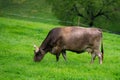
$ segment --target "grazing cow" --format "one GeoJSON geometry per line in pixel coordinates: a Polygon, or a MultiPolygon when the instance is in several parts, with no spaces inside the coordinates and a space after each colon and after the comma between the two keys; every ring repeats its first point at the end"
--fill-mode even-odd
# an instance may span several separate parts
{"type": "Polygon", "coordinates": [[[98,56],[99,60],[99,63],[102,64],[103,56],[103,50],[102,35],[102,31],[100,29],[96,28],[89,28],[77,27],[73,26],[75,27],[67,27],[55,28],[51,30],[48,34],[46,38],[43,42],[39,48],[37,46],[33,46],[37,49],[33,52],[35,53],[34,60],[35,61],[41,61],[46,53],[49,52],[55,55],[56,55],[56,59],[58,62],[59,58],[61,52],[63,56],[66,61],[66,50],[72,51],[78,53],[80,53],[86,51],[90,53],[91,53],[92,59],[91,58],[91,63],[93,63],[96,56],[98,56]],[[101,45],[101,52],[99,49],[101,45]]]}

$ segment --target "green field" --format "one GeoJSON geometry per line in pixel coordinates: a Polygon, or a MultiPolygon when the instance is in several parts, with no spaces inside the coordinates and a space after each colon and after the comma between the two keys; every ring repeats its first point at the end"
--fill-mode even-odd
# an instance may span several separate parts
{"type": "Polygon", "coordinates": [[[104,51],[104,60],[102,65],[98,64],[98,59],[97,57],[94,64],[90,64],[91,55],[87,53],[80,54],[76,54],[73,52],[67,52],[67,59],[66,63],[61,55],[60,57],[60,61],[56,63],[56,58],[55,56],[48,53],[41,62],[34,62],[33,59],[34,54],[33,53],[33,49],[34,51],[33,45],[34,43],[39,46],[42,42],[51,28],[53,28],[59,25],[53,25],[45,23],[40,23],[27,21],[21,20],[12,19],[0,17],[0,80],[120,80],[120,35],[112,34],[105,32],[103,34],[104,51]]]}

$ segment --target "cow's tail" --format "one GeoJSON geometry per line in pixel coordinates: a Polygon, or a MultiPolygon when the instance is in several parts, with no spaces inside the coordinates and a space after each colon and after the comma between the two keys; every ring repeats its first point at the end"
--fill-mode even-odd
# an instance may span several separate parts
{"type": "Polygon", "coordinates": [[[104,57],[104,52],[103,45],[103,41],[101,41],[101,47],[102,57],[102,61],[104,57]]]}
{"type": "Polygon", "coordinates": [[[100,28],[99,30],[101,33],[101,47],[102,59],[102,61],[104,57],[104,53],[103,44],[103,37],[102,30],[100,28]]]}

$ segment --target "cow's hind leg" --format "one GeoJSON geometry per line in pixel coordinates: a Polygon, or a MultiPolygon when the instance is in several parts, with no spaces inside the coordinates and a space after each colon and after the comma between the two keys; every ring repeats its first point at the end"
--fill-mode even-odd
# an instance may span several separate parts
{"type": "Polygon", "coordinates": [[[95,57],[96,59],[96,54],[95,53],[91,53],[91,57],[92,55],[91,59],[91,63],[94,63],[95,57]]]}
{"type": "Polygon", "coordinates": [[[100,51],[98,50],[96,50],[95,53],[98,57],[99,59],[99,63],[102,64],[102,55],[100,51]]]}
{"type": "Polygon", "coordinates": [[[100,51],[98,54],[97,52],[97,55],[99,59],[99,63],[102,64],[102,55],[100,51]]]}
{"type": "Polygon", "coordinates": [[[66,61],[66,51],[64,49],[62,52],[62,55],[65,61],[66,61]]]}

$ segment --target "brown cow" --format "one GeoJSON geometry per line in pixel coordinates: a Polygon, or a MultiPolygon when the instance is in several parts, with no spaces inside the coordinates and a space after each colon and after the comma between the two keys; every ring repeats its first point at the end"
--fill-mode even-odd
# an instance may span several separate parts
{"type": "Polygon", "coordinates": [[[43,42],[39,48],[35,46],[36,48],[35,52],[34,50],[35,55],[34,57],[34,61],[41,61],[46,53],[49,52],[50,52],[55,55],[56,55],[56,59],[58,62],[59,58],[61,52],[63,56],[66,61],[66,50],[67,50],[79,53],[86,51],[90,53],[91,53],[92,56],[91,63],[93,63],[96,56],[98,56],[99,60],[99,63],[102,64],[103,57],[103,53],[102,36],[102,31],[100,29],[96,28],[89,28],[77,27],[73,26],[75,27],[69,27],[55,28],[51,30],[48,34],[46,38],[43,42]],[[100,42],[101,44],[101,51],[99,50],[100,46],[100,42]]]}

